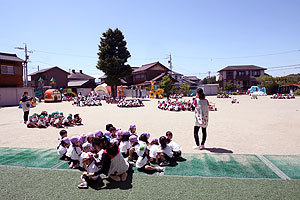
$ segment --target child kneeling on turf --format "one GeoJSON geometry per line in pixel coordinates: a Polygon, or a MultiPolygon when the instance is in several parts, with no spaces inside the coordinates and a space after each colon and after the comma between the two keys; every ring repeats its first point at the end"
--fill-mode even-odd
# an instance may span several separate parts
{"type": "Polygon", "coordinates": [[[66,137],[64,138],[60,141],[59,147],[58,145],[57,150],[58,156],[59,156],[61,160],[70,160],[70,157],[66,156],[67,150],[68,149],[70,145],[70,141],[69,138],[66,137]]]}
{"type": "Polygon", "coordinates": [[[160,146],[157,152],[157,159],[159,160],[160,166],[166,166],[170,165],[170,163],[173,159],[173,153],[170,147],[167,143],[167,138],[165,136],[161,136],[159,139],[160,146]]]}
{"type": "Polygon", "coordinates": [[[181,155],[182,148],[179,146],[181,145],[179,145],[172,140],[173,136],[172,132],[171,131],[167,131],[166,134],[167,139],[167,143],[170,147],[173,153],[173,156],[176,158],[180,157],[181,155]]]}
{"type": "Polygon", "coordinates": [[[70,139],[70,140],[72,144],[73,145],[69,147],[66,155],[71,158],[70,166],[69,167],[74,169],[79,167],[80,156],[82,152],[81,151],[81,146],[80,137],[76,136],[75,136],[70,139]]]}
{"type": "Polygon", "coordinates": [[[79,189],[84,189],[88,188],[88,185],[95,185],[99,182],[101,181],[102,182],[100,175],[90,176],[92,177],[87,176],[87,174],[96,172],[100,169],[97,166],[92,153],[84,153],[86,152],[82,153],[82,160],[83,166],[86,171],[81,176],[81,180],[84,181],[80,184],[78,186],[79,189]]]}
{"type": "Polygon", "coordinates": [[[148,156],[149,151],[146,144],[140,144],[140,145],[137,151],[137,155],[139,156],[136,163],[136,166],[139,171],[153,171],[162,172],[165,170],[161,167],[156,167],[151,165],[150,163],[149,154],[148,156]]]}

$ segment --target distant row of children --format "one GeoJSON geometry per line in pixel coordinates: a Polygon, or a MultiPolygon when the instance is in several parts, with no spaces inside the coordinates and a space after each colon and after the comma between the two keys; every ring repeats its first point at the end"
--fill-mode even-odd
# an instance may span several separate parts
{"type": "Polygon", "coordinates": [[[295,95],[293,93],[287,94],[282,94],[276,93],[278,94],[274,94],[269,98],[274,99],[295,99],[295,95]]]}
{"type": "Polygon", "coordinates": [[[99,130],[94,133],[83,134],[80,136],[76,136],[69,139],[66,130],[61,130],[60,133],[61,138],[57,148],[57,151],[60,159],[69,161],[69,168],[78,168],[86,171],[82,174],[81,178],[83,182],[77,186],[80,188],[86,188],[91,184],[101,181],[100,174],[105,174],[110,179],[114,181],[125,181],[127,177],[127,172],[129,168],[129,164],[135,164],[135,165],[139,171],[155,171],[160,172],[164,171],[163,166],[167,166],[176,163],[176,158],[181,157],[181,147],[172,140],[173,136],[172,132],[168,131],[164,137],[150,139],[150,133],[142,133],[139,137],[136,131],[136,126],[131,124],[129,130],[122,131],[115,128],[111,123],[106,126],[106,132],[99,131],[99,130]],[[152,165],[157,164],[158,166],[152,165]]]}
{"type": "Polygon", "coordinates": [[[144,106],[143,102],[139,99],[130,99],[128,100],[122,99],[118,102],[117,106],[120,107],[139,107],[144,106]]]}
{"type": "Polygon", "coordinates": [[[91,106],[102,106],[101,100],[96,97],[87,97],[81,96],[83,97],[76,97],[75,96],[73,105],[80,106],[78,107],[91,106]]]}
{"type": "Polygon", "coordinates": [[[158,108],[163,110],[176,111],[193,111],[195,110],[195,106],[194,105],[190,100],[186,102],[187,101],[180,101],[176,100],[174,101],[168,100],[170,101],[161,101],[163,102],[158,101],[158,108]]]}
{"type": "Polygon", "coordinates": [[[82,120],[78,113],[73,116],[71,113],[67,116],[65,117],[63,113],[58,111],[48,114],[47,111],[43,111],[39,114],[35,113],[31,116],[29,116],[29,120],[26,123],[27,127],[30,128],[46,128],[50,126],[52,126],[58,128],[70,127],[75,126],[82,125],[82,120]]]}

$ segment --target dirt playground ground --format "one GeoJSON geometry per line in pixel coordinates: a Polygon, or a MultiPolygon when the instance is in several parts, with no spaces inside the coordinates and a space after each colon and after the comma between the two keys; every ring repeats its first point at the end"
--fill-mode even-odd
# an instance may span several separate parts
{"type": "MultiPolygon", "coordinates": [[[[74,114],[79,113],[83,120],[83,126],[75,127],[71,127],[67,129],[69,137],[99,130],[105,131],[105,125],[110,122],[116,127],[123,130],[128,129],[130,124],[136,124],[138,134],[145,132],[149,132],[152,136],[150,138],[163,136],[168,129],[174,133],[174,141],[182,146],[184,153],[199,153],[203,152],[207,153],[212,152],[242,154],[258,154],[291,155],[299,154],[300,150],[300,98],[292,99],[270,99],[270,96],[258,97],[258,100],[250,99],[250,96],[236,96],[240,104],[231,104],[231,99],[219,99],[214,96],[208,96],[207,99],[216,104],[217,111],[211,111],[209,118],[208,135],[206,145],[207,150],[200,151],[190,148],[195,145],[193,135],[194,113],[189,111],[179,112],[164,111],[157,108],[157,100],[144,99],[145,106],[138,108],[120,108],[113,104],[107,104],[103,102],[103,106],[95,107],[79,107],[73,106],[71,102],[51,103],[41,103],[30,110],[30,115],[35,112],[39,113],[45,109],[49,114],[54,111],[61,111],[66,115],[70,113],[74,114]]],[[[23,123],[23,111],[16,106],[14,107],[4,107],[0,108],[0,147],[7,147],[50,148],[56,148],[60,130],[50,126],[46,129],[29,129],[23,123]]]]}

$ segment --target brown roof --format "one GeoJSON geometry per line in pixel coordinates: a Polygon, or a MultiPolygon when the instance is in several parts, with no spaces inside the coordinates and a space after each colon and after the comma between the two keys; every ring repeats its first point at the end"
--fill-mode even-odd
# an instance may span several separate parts
{"type": "Polygon", "coordinates": [[[228,66],[218,71],[218,72],[223,71],[231,71],[246,70],[267,70],[267,68],[265,68],[253,65],[237,65],[235,66],[228,66]]]}
{"type": "Polygon", "coordinates": [[[16,54],[2,53],[0,51],[0,60],[10,61],[19,62],[24,62],[24,60],[23,60],[18,57],[17,56],[16,54]]]}
{"type": "Polygon", "coordinates": [[[28,75],[30,76],[42,73],[48,71],[52,69],[57,68],[66,73],[69,74],[69,73],[62,69],[56,66],[54,66],[54,67],[42,69],[38,71],[34,72],[28,75]]]}
{"type": "Polygon", "coordinates": [[[170,70],[159,62],[158,61],[156,62],[143,65],[140,67],[134,70],[133,73],[147,70],[153,67],[158,64],[165,68],[169,71],[170,70]]]}
{"type": "Polygon", "coordinates": [[[86,74],[79,72],[72,72],[69,76],[68,74],[68,79],[84,80],[86,80],[95,79],[95,78],[86,74]]]}

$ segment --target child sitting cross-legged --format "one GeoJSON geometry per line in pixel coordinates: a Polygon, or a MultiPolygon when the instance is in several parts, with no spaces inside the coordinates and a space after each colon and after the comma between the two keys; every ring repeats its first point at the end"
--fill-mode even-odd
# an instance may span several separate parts
{"type": "Polygon", "coordinates": [[[100,182],[103,183],[101,178],[100,175],[88,176],[86,174],[98,172],[97,171],[99,170],[93,157],[93,154],[89,152],[87,153],[83,152],[82,155],[82,160],[83,166],[86,171],[81,176],[81,180],[84,181],[80,184],[78,186],[79,189],[87,189],[89,185],[95,185],[100,182]]]}

